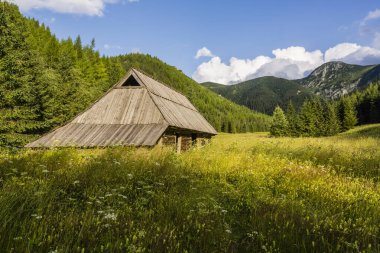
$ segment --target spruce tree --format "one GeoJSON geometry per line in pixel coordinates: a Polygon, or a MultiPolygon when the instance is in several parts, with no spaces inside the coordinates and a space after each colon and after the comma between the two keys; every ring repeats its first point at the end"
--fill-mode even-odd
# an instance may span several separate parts
{"type": "Polygon", "coordinates": [[[343,131],[349,130],[350,129],[354,127],[357,123],[357,119],[355,107],[353,103],[350,98],[346,97],[348,98],[342,98],[341,101],[340,107],[341,127],[343,131]]]}
{"type": "Polygon", "coordinates": [[[327,111],[326,116],[327,114],[327,130],[325,135],[330,136],[334,135],[340,132],[340,124],[338,116],[336,107],[334,103],[331,102],[327,104],[327,111]]]}
{"type": "Polygon", "coordinates": [[[273,119],[270,129],[270,134],[277,137],[280,136],[286,136],[288,133],[288,121],[285,115],[285,114],[281,108],[282,107],[277,106],[274,111],[273,114],[273,119]]]}
{"type": "Polygon", "coordinates": [[[294,136],[298,136],[300,135],[299,130],[299,119],[296,111],[292,102],[290,100],[287,106],[286,116],[287,118],[289,127],[288,128],[289,135],[294,136]]]}
{"type": "Polygon", "coordinates": [[[315,136],[317,131],[316,124],[317,118],[315,114],[314,106],[310,100],[305,100],[302,106],[300,111],[299,118],[300,134],[303,136],[315,136]]]}
{"type": "Polygon", "coordinates": [[[320,98],[320,97],[316,97],[311,100],[311,106],[314,116],[314,131],[310,133],[310,136],[316,136],[314,137],[322,136],[326,135],[327,129],[328,120],[326,118],[326,112],[327,110],[326,101],[320,98]]]}

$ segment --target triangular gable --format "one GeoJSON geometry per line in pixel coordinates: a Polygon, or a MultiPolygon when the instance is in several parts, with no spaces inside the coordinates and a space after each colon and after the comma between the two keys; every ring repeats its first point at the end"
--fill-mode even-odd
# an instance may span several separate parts
{"type": "Polygon", "coordinates": [[[122,79],[115,85],[111,88],[123,88],[140,87],[146,87],[145,85],[138,75],[134,69],[131,69],[126,75],[123,79],[122,79]]]}

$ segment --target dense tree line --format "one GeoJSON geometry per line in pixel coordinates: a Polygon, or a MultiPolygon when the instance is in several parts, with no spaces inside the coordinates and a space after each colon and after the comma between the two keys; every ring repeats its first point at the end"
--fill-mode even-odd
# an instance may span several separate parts
{"type": "Polygon", "coordinates": [[[221,98],[204,88],[175,68],[164,63],[158,59],[149,55],[135,54],[113,57],[101,56],[95,49],[95,39],[88,45],[83,44],[80,37],[59,40],[50,32],[49,28],[35,20],[23,17],[16,6],[0,0],[1,9],[0,14],[0,145],[22,145],[35,136],[40,135],[68,121],[95,101],[124,75],[129,68],[133,67],[138,68],[186,95],[205,117],[218,131],[231,132],[260,131],[268,129],[270,117],[265,115],[253,112],[242,106],[238,106],[225,99],[221,98]]]}
{"type": "Polygon", "coordinates": [[[78,112],[82,110],[97,98],[124,74],[125,70],[117,66],[117,61],[101,56],[94,50],[95,44],[94,40],[90,45],[83,46],[79,35],[74,41],[70,38],[63,40],[59,40],[51,33],[49,29],[35,20],[23,18],[16,5],[0,2],[2,9],[0,13],[0,144],[23,144],[30,135],[36,135],[44,133],[54,127],[70,119],[78,112]]]}
{"type": "Polygon", "coordinates": [[[280,107],[276,107],[273,114],[273,120],[270,131],[273,136],[331,136],[348,130],[359,124],[380,123],[380,84],[371,84],[365,89],[354,93],[348,96],[341,97],[340,99],[333,101],[329,101],[320,97],[316,97],[305,101],[299,111],[295,110],[291,102],[290,102],[285,113],[280,107]]]}

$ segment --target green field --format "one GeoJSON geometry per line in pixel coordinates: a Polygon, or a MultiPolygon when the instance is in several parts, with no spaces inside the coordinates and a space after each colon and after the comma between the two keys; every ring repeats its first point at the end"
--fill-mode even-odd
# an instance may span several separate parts
{"type": "Polygon", "coordinates": [[[40,151],[2,151],[0,157],[0,241],[1,252],[380,252],[380,125],[368,125],[334,137],[322,138],[270,138],[267,133],[243,134],[219,134],[210,145],[178,155],[168,148],[139,149],[129,148],[116,148],[84,150],[68,149],[40,151]]]}

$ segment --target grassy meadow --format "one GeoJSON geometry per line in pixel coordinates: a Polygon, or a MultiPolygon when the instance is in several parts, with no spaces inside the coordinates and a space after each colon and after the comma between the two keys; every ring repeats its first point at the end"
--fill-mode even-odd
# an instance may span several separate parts
{"type": "Polygon", "coordinates": [[[76,149],[1,151],[0,158],[0,243],[2,252],[380,252],[380,125],[368,125],[334,137],[318,138],[270,138],[267,133],[241,134],[219,134],[208,146],[177,155],[168,148],[139,149],[118,147],[103,149],[76,149]]]}

